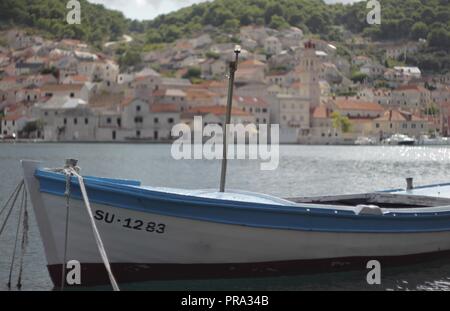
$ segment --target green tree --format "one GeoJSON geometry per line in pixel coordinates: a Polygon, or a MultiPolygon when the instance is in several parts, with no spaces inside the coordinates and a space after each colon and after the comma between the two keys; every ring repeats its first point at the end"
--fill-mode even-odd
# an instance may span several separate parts
{"type": "Polygon", "coordinates": [[[344,133],[347,133],[351,131],[351,127],[352,127],[350,119],[346,116],[342,116],[339,112],[333,112],[331,116],[332,118],[332,124],[335,129],[340,131],[344,133]]]}
{"type": "Polygon", "coordinates": [[[428,27],[425,23],[421,22],[418,22],[414,24],[411,30],[411,36],[412,38],[417,40],[423,38],[421,39],[426,39],[428,35],[429,29],[428,31],[428,27]]]}
{"type": "Polygon", "coordinates": [[[448,50],[449,50],[450,46],[450,36],[449,32],[445,29],[441,27],[433,30],[429,33],[428,38],[428,42],[431,47],[435,47],[442,48],[448,50]]]}
{"type": "Polygon", "coordinates": [[[121,68],[133,67],[141,63],[142,62],[141,58],[140,53],[139,53],[135,51],[126,51],[119,59],[119,64],[121,68]]]}
{"type": "Polygon", "coordinates": [[[280,17],[284,16],[284,12],[283,8],[281,4],[277,2],[273,3],[271,3],[266,9],[264,16],[266,24],[267,24],[271,23],[273,16],[280,16],[280,17]]]}
{"type": "Polygon", "coordinates": [[[306,24],[311,31],[315,33],[324,33],[327,27],[325,20],[320,14],[316,13],[309,17],[308,19],[306,23],[306,24]]]}
{"type": "Polygon", "coordinates": [[[226,21],[223,26],[224,30],[229,33],[235,33],[239,31],[240,24],[239,20],[235,19],[230,19],[226,21]]]}
{"type": "Polygon", "coordinates": [[[352,73],[351,80],[355,83],[362,83],[367,79],[367,75],[358,71],[352,73]]]}
{"type": "Polygon", "coordinates": [[[188,79],[200,79],[201,75],[201,69],[197,67],[190,67],[187,72],[183,77],[183,78],[188,79]]]}
{"type": "Polygon", "coordinates": [[[277,30],[288,28],[289,26],[289,25],[283,17],[277,15],[273,15],[270,22],[269,27],[275,29],[279,29],[277,30]]]}

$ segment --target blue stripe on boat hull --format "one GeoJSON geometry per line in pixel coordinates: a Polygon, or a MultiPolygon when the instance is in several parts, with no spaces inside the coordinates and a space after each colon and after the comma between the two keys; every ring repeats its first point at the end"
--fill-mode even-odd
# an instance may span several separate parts
{"type": "MultiPolygon", "coordinates": [[[[148,213],[205,221],[263,228],[329,232],[339,232],[348,233],[352,232],[383,233],[434,232],[450,231],[450,212],[409,214],[405,213],[397,214],[387,214],[382,216],[364,215],[356,215],[351,211],[336,211],[332,209],[314,209],[314,205],[308,204],[303,204],[299,206],[285,206],[221,200],[158,192],[117,183],[113,183],[94,178],[86,178],[85,182],[91,202],[105,205],[148,213]]],[[[63,196],[65,191],[65,175],[41,170],[36,170],[36,176],[40,182],[40,191],[59,196],[63,196]]],[[[82,199],[77,181],[72,178],[72,196],[77,199],[82,199]]]]}

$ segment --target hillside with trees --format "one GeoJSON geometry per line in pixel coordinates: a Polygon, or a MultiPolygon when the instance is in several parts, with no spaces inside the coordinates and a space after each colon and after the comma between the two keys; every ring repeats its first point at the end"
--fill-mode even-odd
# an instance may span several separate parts
{"type": "Polygon", "coordinates": [[[357,34],[375,41],[393,41],[426,39],[428,43],[426,48],[414,55],[409,55],[405,61],[431,71],[450,69],[450,0],[380,0],[382,12],[382,25],[370,25],[365,21],[368,11],[365,1],[348,4],[327,4],[322,0],[217,0],[193,5],[169,14],[162,15],[150,21],[139,21],[126,19],[122,13],[106,9],[101,5],[92,4],[84,0],[80,0],[82,8],[82,25],[68,25],[65,20],[67,12],[65,0],[1,0],[0,5],[0,27],[23,26],[36,29],[56,38],[73,38],[83,40],[98,46],[103,42],[116,39],[125,33],[130,33],[139,38],[139,42],[152,46],[164,43],[170,43],[181,38],[200,34],[209,26],[224,37],[238,42],[238,37],[233,35],[239,32],[240,27],[251,25],[264,25],[271,28],[280,29],[292,26],[299,27],[307,34],[314,35],[330,41],[340,42],[348,35],[357,34]]]}
{"type": "Polygon", "coordinates": [[[82,20],[80,25],[69,25],[66,21],[66,17],[69,10],[66,8],[67,0],[0,0],[0,28],[5,29],[16,26],[20,26],[34,29],[54,38],[69,38],[83,40],[98,45],[102,42],[110,40],[115,40],[128,31],[130,21],[124,17],[122,13],[104,8],[104,6],[90,3],[85,0],[80,0],[81,6],[81,16],[82,20]]]}
{"type": "Polygon", "coordinates": [[[183,35],[195,32],[208,25],[219,27],[225,31],[231,32],[236,31],[239,27],[253,24],[266,26],[277,29],[294,26],[329,39],[338,39],[345,28],[356,34],[363,34],[376,40],[388,40],[430,38],[430,45],[441,48],[448,48],[450,44],[450,0],[380,0],[382,11],[382,24],[378,26],[369,25],[366,21],[368,11],[365,1],[355,3],[351,5],[336,4],[328,5],[321,0],[214,0],[216,1],[197,4],[166,15],[162,15],[151,21],[143,22],[139,30],[147,30],[149,39],[154,42],[170,42],[183,35]]]}

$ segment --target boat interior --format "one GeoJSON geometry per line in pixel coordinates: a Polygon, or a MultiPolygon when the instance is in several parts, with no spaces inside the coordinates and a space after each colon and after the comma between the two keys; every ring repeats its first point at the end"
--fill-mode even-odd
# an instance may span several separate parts
{"type": "Polygon", "coordinates": [[[401,192],[395,193],[376,192],[372,193],[351,195],[330,196],[316,197],[308,197],[290,198],[287,200],[297,203],[319,204],[341,206],[349,206],[370,205],[382,208],[420,208],[435,207],[450,206],[450,198],[444,197],[437,197],[413,194],[409,194],[401,192]]]}

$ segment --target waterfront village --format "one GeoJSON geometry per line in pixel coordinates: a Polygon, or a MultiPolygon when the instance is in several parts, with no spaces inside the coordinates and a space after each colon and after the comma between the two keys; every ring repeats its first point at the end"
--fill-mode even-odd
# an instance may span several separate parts
{"type": "MultiPolygon", "coordinates": [[[[52,41],[14,29],[4,33],[4,46],[0,46],[0,140],[31,140],[53,142],[105,142],[144,141],[167,142],[172,140],[171,131],[174,125],[182,122],[192,126],[194,116],[202,116],[204,124],[225,124],[229,62],[234,56],[234,43],[216,43],[207,32],[191,39],[180,39],[168,48],[147,52],[141,55],[143,64],[135,68],[121,69],[108,48],[99,52],[82,42],[68,39],[52,41]],[[190,78],[193,72],[197,78],[190,78]]],[[[350,55],[342,55],[335,43],[307,37],[298,27],[279,31],[263,27],[250,26],[241,28],[239,42],[242,48],[236,77],[231,123],[280,124],[280,143],[319,144],[352,144],[360,137],[370,137],[378,142],[395,134],[404,134],[417,139],[424,135],[448,136],[450,116],[450,73],[433,75],[422,73],[420,68],[400,64],[389,66],[392,62],[418,50],[427,41],[383,42],[369,42],[361,38],[349,38],[350,55]],[[382,54],[380,60],[357,52],[370,47],[382,54]],[[355,71],[363,78],[354,80],[355,71]]]]}

